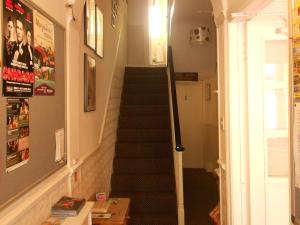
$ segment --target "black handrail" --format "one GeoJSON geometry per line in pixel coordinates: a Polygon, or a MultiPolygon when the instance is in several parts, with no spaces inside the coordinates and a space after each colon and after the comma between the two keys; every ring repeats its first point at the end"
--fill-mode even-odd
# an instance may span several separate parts
{"type": "Polygon", "coordinates": [[[174,123],[174,128],[176,145],[175,150],[179,152],[180,152],[184,151],[184,147],[182,145],[181,140],[180,127],[178,111],[177,97],[176,90],[176,82],[174,68],[173,57],[172,48],[170,45],[168,48],[168,66],[170,73],[171,88],[172,98],[173,113],[174,123]]]}

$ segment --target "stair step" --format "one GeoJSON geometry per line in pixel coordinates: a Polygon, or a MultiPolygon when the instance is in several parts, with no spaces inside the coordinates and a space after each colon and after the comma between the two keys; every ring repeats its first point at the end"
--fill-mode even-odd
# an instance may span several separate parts
{"type": "Polygon", "coordinates": [[[118,142],[131,142],[135,143],[148,142],[156,142],[154,143],[161,142],[170,142],[171,140],[171,131],[168,129],[118,129],[118,142]]]}
{"type": "Polygon", "coordinates": [[[130,84],[124,85],[123,93],[130,94],[141,94],[154,93],[158,94],[159,93],[167,94],[168,92],[168,88],[167,84],[156,84],[156,85],[145,83],[147,84],[142,83],[144,84],[130,84]]]}
{"type": "Polygon", "coordinates": [[[130,219],[130,225],[178,225],[178,223],[177,214],[172,213],[168,214],[152,214],[146,213],[148,214],[131,214],[130,219]]]}
{"type": "Polygon", "coordinates": [[[121,105],[120,114],[122,116],[154,116],[161,115],[159,116],[168,115],[169,117],[169,105],[121,105]]]}
{"type": "Polygon", "coordinates": [[[114,163],[114,174],[118,175],[143,174],[147,175],[148,174],[160,174],[158,175],[167,174],[174,174],[173,172],[174,170],[173,163],[172,159],[168,158],[158,158],[154,159],[148,158],[134,159],[136,158],[115,158],[114,163]]]}
{"type": "Polygon", "coordinates": [[[142,74],[144,76],[161,75],[165,75],[167,72],[167,68],[165,67],[126,67],[125,70],[125,75],[140,75],[142,74]]]}
{"type": "Polygon", "coordinates": [[[132,94],[124,94],[122,97],[122,104],[125,105],[168,105],[169,103],[169,98],[167,94],[138,94],[140,95],[132,94]]]}
{"type": "Polygon", "coordinates": [[[145,213],[149,214],[153,213],[158,214],[163,214],[165,213],[177,215],[177,204],[176,193],[174,192],[153,192],[149,193],[145,192],[112,192],[110,197],[129,197],[131,200],[131,206],[130,208],[131,214],[136,214],[145,213]]]}
{"type": "Polygon", "coordinates": [[[124,80],[124,84],[125,86],[129,84],[151,84],[155,85],[160,84],[166,84],[168,83],[168,79],[166,75],[152,75],[146,76],[143,74],[139,75],[125,75],[124,80]]]}
{"type": "Polygon", "coordinates": [[[172,175],[119,175],[113,174],[112,179],[112,188],[114,191],[121,192],[152,192],[150,191],[168,192],[166,191],[174,192],[175,186],[174,176],[172,175]]]}
{"type": "Polygon", "coordinates": [[[116,146],[116,157],[123,158],[159,158],[172,157],[172,144],[168,143],[117,143],[116,146]]]}
{"type": "Polygon", "coordinates": [[[119,120],[119,128],[124,129],[142,129],[140,128],[149,129],[166,129],[170,127],[170,120],[169,116],[129,116],[131,117],[125,116],[121,116],[119,120]]]}

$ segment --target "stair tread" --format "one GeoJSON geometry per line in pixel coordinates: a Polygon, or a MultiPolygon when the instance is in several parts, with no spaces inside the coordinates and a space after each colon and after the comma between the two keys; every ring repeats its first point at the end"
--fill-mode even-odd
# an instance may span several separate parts
{"type": "Polygon", "coordinates": [[[120,115],[119,120],[119,128],[122,129],[169,129],[170,125],[170,120],[169,116],[143,116],[130,116],[120,115]]]}
{"type": "Polygon", "coordinates": [[[168,93],[168,85],[163,83],[159,83],[155,85],[147,83],[141,83],[137,84],[133,83],[128,83],[130,84],[124,84],[123,94],[124,93],[128,94],[133,93],[157,93],[155,94],[164,93],[168,93]]]}
{"type": "Polygon", "coordinates": [[[122,95],[122,100],[121,104],[124,105],[168,105],[169,103],[169,98],[168,94],[160,93],[159,94],[153,93],[145,93],[135,94],[129,93],[131,94],[126,93],[122,95]]]}
{"type": "Polygon", "coordinates": [[[170,115],[169,110],[169,106],[167,105],[156,105],[156,108],[155,106],[143,105],[121,105],[120,111],[120,115],[129,115],[133,116],[142,115],[170,115]]]}
{"type": "Polygon", "coordinates": [[[165,213],[132,213],[130,214],[131,218],[152,218],[156,219],[159,218],[172,219],[176,219],[177,221],[177,214],[175,214],[176,218],[174,218],[174,214],[173,213],[169,213],[167,212],[165,213]]]}
{"type": "Polygon", "coordinates": [[[169,105],[149,105],[151,104],[147,105],[142,105],[142,104],[140,105],[121,105],[122,107],[135,108],[158,108],[169,109],[169,105]]]}
{"type": "Polygon", "coordinates": [[[171,132],[170,128],[166,129],[152,129],[154,128],[146,129],[143,128],[139,129],[127,129],[119,128],[118,130],[117,141],[120,142],[126,142],[139,143],[148,142],[146,143],[152,142],[156,142],[154,143],[161,142],[165,143],[167,142],[171,142],[171,132]]]}
{"type": "Polygon", "coordinates": [[[130,222],[131,225],[178,225],[177,213],[137,213],[139,214],[132,213],[130,217],[131,217],[130,222]]]}
{"type": "MultiPolygon", "coordinates": [[[[163,177],[174,178],[173,174],[166,174],[155,173],[151,174],[148,174],[145,176],[154,178],[157,177],[163,177]]],[[[132,177],[130,178],[139,177],[143,177],[146,175],[136,174],[114,174],[111,176],[120,177],[132,177]]]]}
{"type": "Polygon", "coordinates": [[[125,143],[127,142],[121,143],[117,142],[116,145],[116,158],[138,158],[136,159],[143,158],[155,158],[168,157],[172,157],[172,144],[170,143],[125,143]]]}
{"type": "Polygon", "coordinates": [[[171,198],[176,197],[176,192],[174,191],[154,191],[150,192],[140,191],[130,192],[126,191],[122,192],[123,191],[116,191],[118,192],[113,192],[111,193],[112,197],[115,196],[123,196],[140,197],[164,197],[166,198],[173,197],[171,198]]]}
{"type": "MultiPolygon", "coordinates": [[[[151,129],[144,129],[146,132],[151,131],[158,131],[156,130],[165,131],[170,131],[170,128],[153,128],[151,129]]],[[[130,131],[139,130],[140,131],[142,129],[128,128],[123,128],[118,130],[132,130],[130,131]]]]}

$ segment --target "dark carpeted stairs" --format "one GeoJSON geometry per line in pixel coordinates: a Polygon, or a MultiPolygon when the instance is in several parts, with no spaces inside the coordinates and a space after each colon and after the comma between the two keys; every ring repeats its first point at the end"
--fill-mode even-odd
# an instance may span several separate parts
{"type": "Polygon", "coordinates": [[[124,83],[118,130],[118,136],[116,146],[116,153],[114,161],[114,171],[112,177],[112,188],[111,197],[131,197],[130,216],[130,225],[177,225],[177,203],[173,160],[169,110],[168,87],[167,81],[166,68],[139,68],[127,67],[125,71],[124,83]]]}

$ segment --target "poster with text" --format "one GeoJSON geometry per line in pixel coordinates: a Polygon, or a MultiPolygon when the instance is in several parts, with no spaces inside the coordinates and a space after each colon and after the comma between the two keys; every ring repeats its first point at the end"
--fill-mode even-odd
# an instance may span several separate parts
{"type": "Polygon", "coordinates": [[[33,63],[34,53],[32,45],[33,41],[33,17],[32,10],[25,5],[21,1],[15,0],[3,0],[3,22],[2,26],[3,36],[3,46],[2,50],[3,54],[3,68],[2,72],[3,86],[3,96],[22,97],[31,97],[33,93],[34,73],[34,65],[33,63]]]}
{"type": "Polygon", "coordinates": [[[34,95],[55,95],[55,54],[54,31],[54,24],[42,15],[36,11],[34,11],[34,28],[35,32],[34,43],[35,54],[34,57],[35,79],[34,91],[34,95]]]}
{"type": "Polygon", "coordinates": [[[29,100],[25,98],[15,98],[13,99],[7,99],[7,143],[6,166],[6,172],[10,172],[14,170],[27,163],[29,159],[29,100]]]}
{"type": "Polygon", "coordinates": [[[293,83],[294,89],[294,98],[296,99],[300,99],[300,48],[299,44],[295,43],[293,45],[293,79],[294,85],[293,83]]]}

